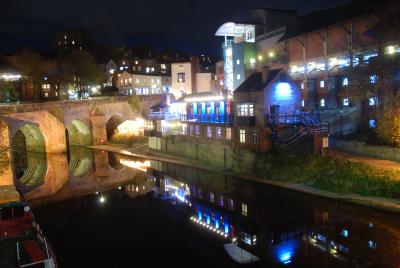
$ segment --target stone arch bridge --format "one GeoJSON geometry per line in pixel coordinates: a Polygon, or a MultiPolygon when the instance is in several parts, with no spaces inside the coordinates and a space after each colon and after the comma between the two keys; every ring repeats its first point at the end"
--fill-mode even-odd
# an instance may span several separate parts
{"type": "MultiPolygon", "coordinates": [[[[68,145],[93,145],[105,143],[117,126],[126,120],[142,117],[142,111],[140,111],[129,104],[130,97],[105,97],[87,100],[73,101],[63,101],[0,106],[0,137],[4,137],[0,142],[0,147],[13,147],[17,149],[21,148],[31,152],[38,152],[55,153],[66,152],[68,145]]],[[[149,107],[161,101],[162,96],[149,96],[141,98],[141,107],[149,107]]]]}

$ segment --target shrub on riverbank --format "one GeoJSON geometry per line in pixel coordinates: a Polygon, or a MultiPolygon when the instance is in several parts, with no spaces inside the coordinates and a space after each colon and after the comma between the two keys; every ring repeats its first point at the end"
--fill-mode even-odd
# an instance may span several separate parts
{"type": "Polygon", "coordinates": [[[291,155],[282,154],[273,156],[271,155],[263,157],[265,163],[263,168],[259,167],[257,170],[263,170],[263,176],[267,179],[307,184],[316,188],[338,193],[356,193],[367,196],[376,196],[394,198],[400,198],[400,172],[393,170],[379,169],[360,163],[355,163],[344,160],[331,157],[322,157],[314,155],[304,156],[300,157],[291,155]]]}

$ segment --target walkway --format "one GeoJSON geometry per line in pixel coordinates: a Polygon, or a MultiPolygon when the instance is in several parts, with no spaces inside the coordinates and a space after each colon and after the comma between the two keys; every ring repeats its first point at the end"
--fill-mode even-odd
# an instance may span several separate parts
{"type": "Polygon", "coordinates": [[[334,157],[351,161],[352,162],[358,163],[362,163],[376,168],[389,170],[400,171],[400,163],[395,161],[380,159],[375,158],[371,157],[362,156],[345,152],[335,151],[336,150],[331,150],[330,154],[334,157]]]}

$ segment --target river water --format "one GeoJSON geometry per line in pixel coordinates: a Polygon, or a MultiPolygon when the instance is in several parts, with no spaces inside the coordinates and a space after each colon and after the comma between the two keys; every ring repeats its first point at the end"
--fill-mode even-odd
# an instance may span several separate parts
{"type": "Polygon", "coordinates": [[[36,218],[55,251],[59,267],[200,267],[391,267],[400,267],[400,215],[270,186],[248,182],[238,178],[174,164],[124,156],[104,151],[81,148],[70,148],[68,154],[45,155],[22,152],[14,153],[12,166],[15,184],[32,206],[36,218]]]}

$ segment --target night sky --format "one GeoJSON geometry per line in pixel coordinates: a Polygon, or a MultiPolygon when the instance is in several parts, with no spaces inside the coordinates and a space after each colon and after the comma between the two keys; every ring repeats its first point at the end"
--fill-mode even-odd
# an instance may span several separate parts
{"type": "Polygon", "coordinates": [[[333,0],[329,1],[313,0],[175,0],[110,0],[106,1],[102,0],[0,0],[0,7],[1,13],[0,20],[0,52],[12,51],[20,47],[31,47],[43,49],[51,48],[51,31],[77,27],[84,28],[86,16],[91,39],[97,42],[106,43],[118,46],[130,46],[147,44],[157,49],[174,48],[201,54],[218,55],[221,40],[214,36],[215,30],[223,23],[252,8],[267,7],[298,10],[302,14],[310,12],[314,10],[333,7],[349,1],[347,0],[333,0]]]}

